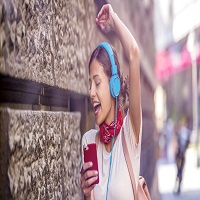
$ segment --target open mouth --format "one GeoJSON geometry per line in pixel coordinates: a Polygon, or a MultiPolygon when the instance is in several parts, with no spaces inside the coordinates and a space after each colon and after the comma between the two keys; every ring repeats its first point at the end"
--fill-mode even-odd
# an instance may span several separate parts
{"type": "Polygon", "coordinates": [[[101,105],[99,102],[98,104],[96,103],[93,105],[94,111],[95,116],[98,115],[99,111],[100,111],[101,105]]]}

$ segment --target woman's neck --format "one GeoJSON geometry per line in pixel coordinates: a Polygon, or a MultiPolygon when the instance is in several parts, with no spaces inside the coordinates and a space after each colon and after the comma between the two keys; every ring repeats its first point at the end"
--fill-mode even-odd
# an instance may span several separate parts
{"type": "Polygon", "coordinates": [[[104,122],[109,125],[110,124],[115,120],[115,111],[116,113],[115,108],[116,110],[115,105],[115,101],[116,100],[112,99],[112,103],[111,108],[104,122]]]}

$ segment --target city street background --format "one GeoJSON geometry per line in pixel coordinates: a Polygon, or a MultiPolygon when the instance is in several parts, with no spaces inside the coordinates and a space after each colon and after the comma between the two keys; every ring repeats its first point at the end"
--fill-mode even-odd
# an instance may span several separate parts
{"type": "Polygon", "coordinates": [[[196,152],[195,148],[191,145],[186,152],[186,159],[183,177],[181,191],[179,195],[175,194],[174,193],[175,182],[177,170],[176,168],[176,164],[173,162],[168,161],[166,158],[162,158],[157,162],[158,178],[159,187],[160,195],[160,200],[199,200],[200,198],[200,168],[197,168],[196,157],[196,152]]]}

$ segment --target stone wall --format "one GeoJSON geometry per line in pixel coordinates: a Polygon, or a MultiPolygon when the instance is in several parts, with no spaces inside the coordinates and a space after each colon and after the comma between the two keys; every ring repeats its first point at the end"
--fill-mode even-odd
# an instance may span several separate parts
{"type": "Polygon", "coordinates": [[[0,43],[0,73],[7,74],[14,77],[31,80],[38,82],[45,83],[49,85],[71,90],[83,94],[88,94],[88,89],[87,84],[88,80],[87,75],[87,64],[88,52],[90,49],[91,34],[95,34],[93,30],[95,25],[94,23],[95,7],[93,1],[70,1],[60,0],[56,1],[38,0],[32,0],[28,1],[22,0],[4,0],[0,2],[0,28],[1,32],[0,43]]]}
{"type": "MultiPolygon", "coordinates": [[[[88,62],[90,54],[99,42],[108,41],[116,48],[124,76],[128,75],[128,65],[121,46],[114,33],[104,35],[95,24],[95,16],[105,1],[80,0],[76,1],[60,0],[55,1],[39,0],[1,0],[0,5],[0,74],[6,75],[24,80],[29,80],[53,87],[52,97],[62,98],[62,92],[57,92],[57,88],[62,89],[66,92],[70,103],[69,107],[58,107],[59,112],[43,112],[42,109],[47,109],[46,105],[27,105],[22,103],[13,105],[13,101],[0,103],[0,107],[18,107],[18,111],[6,109],[0,112],[1,137],[0,141],[2,145],[0,151],[2,166],[1,174],[2,178],[1,189],[1,194],[11,195],[14,200],[22,197],[33,198],[55,199],[56,195],[62,199],[75,199],[74,192],[80,190],[77,177],[80,162],[79,145],[82,131],[78,130],[75,117],[70,111],[80,111],[82,115],[80,120],[84,131],[94,126],[94,120],[91,116],[91,109],[89,105],[88,90],[88,62]],[[71,128],[78,134],[74,139],[68,126],[75,123],[75,128],[71,128]],[[79,95],[80,99],[70,101],[71,91],[79,95]],[[66,143],[57,139],[66,137],[66,143]],[[76,172],[72,180],[68,177],[76,172]],[[30,170],[33,171],[30,182],[30,170]],[[67,110],[71,113],[64,113],[63,110],[67,110]],[[30,111],[37,107],[38,111],[30,111]]],[[[115,11],[129,28],[139,44],[141,55],[141,82],[143,121],[143,131],[141,165],[141,174],[145,176],[151,192],[156,197],[155,191],[150,189],[156,188],[156,172],[156,142],[154,115],[154,92],[155,80],[153,72],[154,68],[154,44],[153,21],[153,1],[124,0],[110,1],[115,11]]],[[[52,110],[52,106],[48,105],[48,110],[52,110]]]]}
{"type": "Polygon", "coordinates": [[[0,111],[0,140],[1,144],[0,149],[0,165],[1,169],[0,180],[0,199],[82,199],[81,195],[79,173],[81,160],[80,155],[80,140],[81,136],[80,131],[80,113],[28,111],[8,109],[4,109],[0,111]]]}

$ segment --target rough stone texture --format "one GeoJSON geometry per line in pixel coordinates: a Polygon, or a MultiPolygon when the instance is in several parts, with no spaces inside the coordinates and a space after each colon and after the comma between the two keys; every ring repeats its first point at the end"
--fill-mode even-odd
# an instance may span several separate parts
{"type": "Polygon", "coordinates": [[[81,161],[80,156],[80,142],[81,136],[79,127],[80,127],[80,113],[53,112],[27,111],[5,109],[0,111],[1,143],[5,142],[4,147],[1,145],[0,151],[2,156],[6,146],[9,152],[1,158],[1,172],[0,195],[1,199],[76,199],[81,199],[79,176],[80,165],[81,161]],[[7,166],[4,164],[8,162],[7,166]],[[6,188],[7,194],[5,191],[6,188]]]}
{"type": "MultiPolygon", "coordinates": [[[[107,35],[102,34],[96,26],[94,20],[100,5],[102,1],[83,0],[74,1],[56,0],[58,1],[36,0],[4,0],[0,2],[0,73],[9,74],[10,76],[37,81],[58,87],[71,90],[81,94],[88,94],[88,62],[89,56],[98,43],[104,40],[109,41],[117,50],[120,62],[125,76],[128,74],[128,67],[121,46],[113,34],[107,35]]],[[[143,134],[141,164],[141,173],[146,177],[150,190],[154,183],[152,182],[156,166],[156,142],[154,115],[154,89],[149,81],[145,71],[147,69],[153,72],[154,66],[154,49],[153,16],[153,0],[146,1],[128,0],[121,1],[117,0],[111,3],[115,11],[125,23],[136,38],[141,51],[141,83],[142,99],[143,121],[143,134]],[[147,164],[150,167],[146,169],[147,164]]],[[[52,147],[58,145],[56,152],[61,151],[65,153],[61,156],[57,153],[50,159],[44,160],[48,164],[45,169],[51,175],[49,179],[45,180],[45,186],[42,185],[42,177],[38,177],[38,182],[34,184],[40,185],[40,195],[47,195],[47,189],[51,190],[55,189],[54,196],[60,197],[60,191],[63,190],[62,197],[66,197],[68,193],[73,195],[72,186],[68,183],[76,183],[77,179],[69,175],[69,172],[74,169],[74,160],[69,158],[77,152],[76,147],[68,136],[72,134],[64,124],[59,126],[46,128],[46,131],[51,133],[51,130],[56,130],[54,137],[58,136],[59,130],[62,130],[62,138],[67,138],[64,142],[47,137],[44,144],[50,148],[45,154],[50,156],[52,147]],[[66,164],[65,160],[68,160],[69,171],[64,166],[63,171],[58,170],[62,163],[66,164]],[[55,187],[49,184],[50,179],[55,181],[55,187]],[[71,148],[71,155],[67,154],[71,148]]],[[[46,116],[45,120],[52,119],[59,123],[63,120],[63,116],[46,116]]],[[[44,161],[39,157],[38,165],[44,161]]],[[[68,124],[69,117],[63,122],[68,124]]],[[[34,167],[35,173],[38,171],[37,166],[34,167]]],[[[85,101],[80,103],[85,105],[85,101]]],[[[150,77],[154,80],[154,76],[150,77]]]]}
{"type": "Polygon", "coordinates": [[[88,41],[94,32],[92,32],[94,25],[94,16],[95,7],[93,1],[68,1],[60,0],[56,1],[40,0],[32,0],[28,1],[22,0],[8,0],[0,3],[0,73],[9,74],[10,76],[25,79],[32,80],[75,91],[82,94],[88,94],[88,89],[87,84],[88,80],[87,75],[87,70],[88,48],[90,52],[90,45],[88,45],[88,41]],[[89,26],[92,18],[93,25],[89,26]],[[89,8],[90,13],[86,12],[89,8]]]}
{"type": "Polygon", "coordinates": [[[4,197],[9,197],[9,189],[8,184],[9,182],[7,174],[8,164],[8,159],[9,149],[7,133],[8,128],[7,123],[9,118],[7,113],[0,112],[0,148],[0,199],[4,199],[4,197]],[[4,123],[3,121],[2,119],[4,119],[4,123]]]}
{"type": "MultiPolygon", "coordinates": [[[[9,75],[20,78],[32,80],[67,89],[83,94],[88,94],[88,61],[90,53],[101,40],[110,40],[118,51],[121,62],[125,68],[126,74],[128,74],[125,60],[118,41],[116,41],[114,35],[108,38],[101,34],[95,24],[95,19],[98,8],[93,0],[85,1],[80,0],[76,1],[67,1],[61,0],[55,1],[39,0],[17,0],[13,1],[9,0],[3,0],[0,4],[0,45],[1,49],[0,56],[0,72],[9,75]]],[[[145,1],[130,1],[132,0],[121,1],[117,0],[112,6],[117,13],[122,19],[137,39],[140,45],[141,52],[143,52],[141,60],[142,61],[147,59],[149,70],[153,72],[154,64],[154,49],[153,16],[153,0],[145,1]]]]}
{"type": "Polygon", "coordinates": [[[64,163],[63,179],[65,191],[65,197],[75,197],[70,199],[81,199],[80,196],[76,195],[80,195],[81,191],[79,186],[80,182],[79,184],[80,176],[79,178],[80,170],[80,160],[81,154],[80,147],[78,142],[80,141],[80,135],[79,128],[80,124],[74,122],[73,116],[65,116],[67,115],[63,116],[64,123],[63,130],[63,139],[62,143],[63,151],[63,161],[64,159],[63,165],[64,163]],[[75,141],[77,142],[75,144],[74,140],[75,141]],[[72,177],[71,173],[72,174],[74,175],[72,177]],[[79,146],[79,148],[76,147],[79,146]]]}

